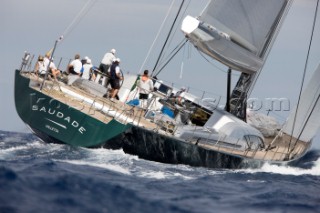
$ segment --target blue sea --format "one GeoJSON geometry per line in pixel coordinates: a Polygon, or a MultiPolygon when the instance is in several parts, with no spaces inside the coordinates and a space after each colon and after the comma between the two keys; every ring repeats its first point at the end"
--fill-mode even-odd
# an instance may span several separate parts
{"type": "Polygon", "coordinates": [[[296,163],[282,166],[266,164],[258,169],[228,170],[217,170],[205,168],[197,168],[184,165],[170,165],[139,159],[138,157],[126,154],[121,150],[91,149],[73,147],[65,145],[44,143],[32,134],[0,131],[0,213],[37,212],[62,212],[119,213],[123,212],[152,213],[186,213],[197,212],[201,213],[224,212],[320,212],[320,150],[312,150],[296,163]]]}

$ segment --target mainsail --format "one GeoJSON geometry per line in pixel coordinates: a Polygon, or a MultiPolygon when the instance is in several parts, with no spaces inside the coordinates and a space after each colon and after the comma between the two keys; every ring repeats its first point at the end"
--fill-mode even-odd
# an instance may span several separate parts
{"type": "Polygon", "coordinates": [[[279,25],[280,21],[286,13],[290,0],[225,0],[213,0],[207,6],[203,13],[196,19],[187,15],[182,24],[182,30],[193,44],[203,52],[214,58],[232,69],[251,74],[258,71],[262,66],[264,62],[268,48],[276,34],[276,30],[279,25]]]}

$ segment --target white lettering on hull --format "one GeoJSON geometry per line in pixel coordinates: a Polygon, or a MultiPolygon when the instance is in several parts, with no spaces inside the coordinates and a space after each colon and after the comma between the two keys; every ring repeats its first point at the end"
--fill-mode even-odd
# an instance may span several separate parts
{"type": "MultiPolygon", "coordinates": [[[[72,127],[77,129],[79,133],[83,134],[87,131],[86,130],[83,126],[80,126],[79,122],[73,119],[69,116],[65,116],[65,115],[63,112],[55,110],[56,109],[48,108],[48,109],[44,106],[40,107],[37,105],[32,105],[31,109],[33,110],[31,111],[37,111],[45,113],[47,113],[56,117],[59,119],[61,119],[65,122],[66,122],[72,126],[72,127]]],[[[46,120],[50,121],[51,122],[58,126],[62,127],[62,128],[66,129],[68,128],[64,125],[56,121],[46,118],[46,120]]],[[[57,133],[59,133],[59,129],[58,129],[47,124],[48,125],[45,125],[46,128],[57,133]]]]}
{"type": "Polygon", "coordinates": [[[45,125],[46,128],[54,132],[59,133],[59,130],[58,129],[47,124],[48,125],[45,125]]]}

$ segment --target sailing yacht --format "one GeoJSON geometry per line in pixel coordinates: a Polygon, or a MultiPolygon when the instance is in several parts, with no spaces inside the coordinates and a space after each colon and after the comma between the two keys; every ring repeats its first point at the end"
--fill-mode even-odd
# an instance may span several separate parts
{"type": "Polygon", "coordinates": [[[273,134],[266,134],[257,127],[247,122],[247,101],[262,70],[278,33],[291,6],[293,0],[228,0],[214,0],[209,2],[205,9],[199,17],[186,16],[180,28],[187,40],[199,50],[228,68],[227,97],[225,108],[219,108],[214,101],[209,102],[190,93],[185,93],[183,104],[177,102],[172,96],[178,89],[154,78],[155,89],[150,95],[147,109],[129,102],[135,97],[137,75],[124,75],[124,80],[120,93],[120,101],[113,101],[103,98],[107,88],[89,81],[81,79],[71,86],[59,81],[40,79],[31,71],[26,70],[26,66],[30,61],[30,54],[26,52],[20,69],[15,73],[15,102],[17,111],[22,120],[44,141],[92,148],[101,147],[112,149],[121,149],[125,152],[146,159],[166,163],[217,168],[240,168],[248,166],[258,166],[265,162],[281,163],[295,160],[303,156],[310,146],[312,139],[318,131],[320,124],[316,121],[320,113],[320,85],[318,81],[320,73],[320,66],[316,69],[313,77],[301,93],[298,104],[282,127],[273,127],[273,134]],[[231,72],[241,73],[236,85],[231,92],[231,72]]]}

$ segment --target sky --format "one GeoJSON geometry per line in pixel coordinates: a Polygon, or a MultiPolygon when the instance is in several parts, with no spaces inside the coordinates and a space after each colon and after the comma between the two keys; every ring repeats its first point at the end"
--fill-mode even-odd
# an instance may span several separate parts
{"type": "MultiPolygon", "coordinates": [[[[89,3],[89,10],[79,19],[74,20],[82,9],[89,2],[85,0],[3,0],[0,9],[0,24],[1,28],[0,39],[1,48],[0,57],[1,62],[0,95],[0,130],[23,132],[29,131],[17,115],[14,104],[14,70],[19,68],[24,50],[36,55],[43,54],[53,47],[55,41],[63,34],[64,40],[58,44],[55,55],[56,65],[62,56],[60,69],[64,70],[69,60],[77,53],[91,58],[94,65],[98,66],[104,54],[112,48],[117,50],[116,54],[121,60],[121,67],[124,72],[137,73],[142,69],[152,70],[181,0],[175,0],[172,12],[164,26],[161,34],[155,39],[173,0],[96,0],[89,3]],[[146,58],[153,43],[155,43],[147,59],[146,58]]],[[[301,82],[302,73],[304,69],[316,0],[295,0],[270,53],[262,73],[251,96],[263,100],[270,97],[279,98],[288,98],[292,105],[296,101],[301,82]]],[[[159,76],[162,80],[174,83],[177,87],[186,86],[193,90],[196,95],[201,95],[203,90],[208,91],[212,96],[221,95],[223,101],[226,91],[226,67],[210,59],[208,63],[192,45],[188,44],[159,76]]],[[[314,43],[311,49],[306,81],[320,60],[320,40],[314,39],[314,43]]],[[[198,16],[208,2],[207,0],[191,0],[188,8],[184,15],[198,16]]],[[[179,28],[174,30],[174,37],[169,43],[169,47],[165,52],[171,51],[184,37],[179,28]]],[[[270,112],[283,123],[287,112],[270,112]]],[[[320,24],[316,23],[315,38],[320,38],[320,24]]],[[[239,73],[233,73],[233,82],[234,84],[239,73]]],[[[180,18],[177,26],[182,26],[180,18]]],[[[266,113],[266,109],[262,108],[262,113],[266,113]]]]}

